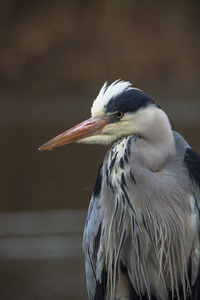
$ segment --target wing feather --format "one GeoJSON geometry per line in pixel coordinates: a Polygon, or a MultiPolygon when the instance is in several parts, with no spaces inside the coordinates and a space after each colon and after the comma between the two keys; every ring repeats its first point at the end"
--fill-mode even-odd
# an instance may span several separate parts
{"type": "MultiPolygon", "coordinates": [[[[190,148],[186,148],[185,157],[184,156],[184,161],[186,165],[191,179],[194,185],[194,194],[199,213],[199,226],[198,230],[199,234],[199,238],[200,240],[200,155],[190,148]]],[[[197,277],[195,282],[191,288],[192,295],[192,299],[196,300],[200,298],[200,266],[199,259],[197,259],[199,265],[194,266],[198,270],[197,273],[197,277]]],[[[199,254],[198,252],[198,256],[199,258],[199,254]]],[[[199,253],[199,250],[195,250],[198,251],[199,253]]],[[[199,245],[199,240],[198,242],[199,245]]]]}
{"type": "Polygon", "coordinates": [[[184,160],[187,166],[190,176],[192,180],[198,187],[200,190],[200,155],[190,148],[187,148],[185,154],[184,160]]]}
{"type": "Polygon", "coordinates": [[[90,202],[87,219],[86,221],[83,239],[83,247],[85,254],[85,259],[86,279],[88,294],[90,300],[95,300],[104,299],[105,294],[106,290],[106,272],[104,264],[104,257],[102,257],[102,250],[103,246],[102,235],[102,225],[101,223],[102,219],[102,215],[101,206],[99,205],[102,185],[102,164],[100,166],[95,184],[92,198],[90,202]]]}

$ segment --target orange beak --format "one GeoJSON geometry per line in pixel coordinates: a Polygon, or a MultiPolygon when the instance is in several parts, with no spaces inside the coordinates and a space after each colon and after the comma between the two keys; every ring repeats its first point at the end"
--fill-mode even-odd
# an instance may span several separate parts
{"type": "Polygon", "coordinates": [[[49,141],[40,147],[39,150],[49,150],[53,148],[65,145],[74,142],[78,141],[84,138],[100,134],[105,126],[105,125],[109,124],[109,116],[105,116],[100,118],[95,117],[91,118],[60,134],[49,141]]]}

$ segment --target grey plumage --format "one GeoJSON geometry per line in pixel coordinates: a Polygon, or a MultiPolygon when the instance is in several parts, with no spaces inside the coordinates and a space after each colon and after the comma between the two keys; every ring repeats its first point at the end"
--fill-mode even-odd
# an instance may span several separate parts
{"type": "Polygon", "coordinates": [[[90,202],[83,238],[83,247],[85,255],[86,280],[89,300],[97,299],[112,300],[127,299],[140,300],[168,300],[172,299],[185,300],[195,300],[200,299],[200,281],[199,277],[200,257],[200,156],[193,151],[181,135],[176,132],[172,131],[170,123],[166,114],[155,102],[139,90],[132,88],[128,82],[117,81],[108,87],[104,85],[92,106],[92,118],[59,136],[42,146],[42,150],[47,149],[75,141],[87,143],[112,144],[99,170],[92,198],[90,202]]]}
{"type": "Polygon", "coordinates": [[[86,275],[90,299],[96,299],[96,282],[101,283],[103,270],[107,270],[107,279],[106,286],[102,287],[105,294],[103,299],[130,299],[130,292],[132,287],[141,299],[151,299],[153,295],[161,300],[170,299],[168,293],[172,292],[172,299],[190,299],[190,287],[194,285],[198,274],[199,262],[199,216],[197,200],[193,195],[200,192],[191,182],[187,165],[184,160],[188,145],[178,133],[174,132],[174,136],[177,155],[168,158],[159,170],[147,170],[140,167],[140,153],[138,149],[143,141],[135,136],[124,138],[114,144],[105,157],[101,171],[102,178],[108,178],[108,184],[103,180],[98,196],[92,198],[84,234],[84,249],[86,257],[86,275]],[[131,145],[127,163],[125,163],[124,169],[120,168],[120,161],[131,140],[131,145]],[[94,254],[94,242],[99,224],[101,224],[101,234],[98,238],[99,246],[94,254]],[[114,167],[110,168],[112,160],[112,153],[118,153],[114,167]],[[121,270],[121,263],[127,269],[127,277],[121,270]],[[188,273],[189,263],[191,263],[191,279],[188,273]],[[120,279],[123,284],[120,292],[120,279]],[[117,151],[124,144],[123,150],[117,151]],[[120,297],[116,297],[116,289],[120,297]],[[134,180],[129,174],[134,174],[134,180]],[[179,291],[183,285],[183,292],[179,291]]]}

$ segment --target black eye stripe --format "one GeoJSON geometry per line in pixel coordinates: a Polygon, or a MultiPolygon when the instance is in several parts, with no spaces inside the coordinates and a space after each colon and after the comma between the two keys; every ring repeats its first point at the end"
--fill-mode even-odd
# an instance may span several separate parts
{"type": "Polygon", "coordinates": [[[105,113],[120,112],[126,113],[127,112],[133,113],[134,112],[141,108],[146,107],[153,104],[155,105],[155,103],[151,98],[139,91],[135,90],[128,90],[121,94],[112,98],[111,99],[105,107],[105,113]]]}

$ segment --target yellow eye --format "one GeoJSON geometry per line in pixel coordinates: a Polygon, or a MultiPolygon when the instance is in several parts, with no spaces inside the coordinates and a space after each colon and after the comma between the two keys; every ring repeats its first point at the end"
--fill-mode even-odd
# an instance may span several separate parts
{"type": "Polygon", "coordinates": [[[118,119],[120,119],[125,115],[121,112],[119,112],[115,114],[115,117],[118,119]]]}

